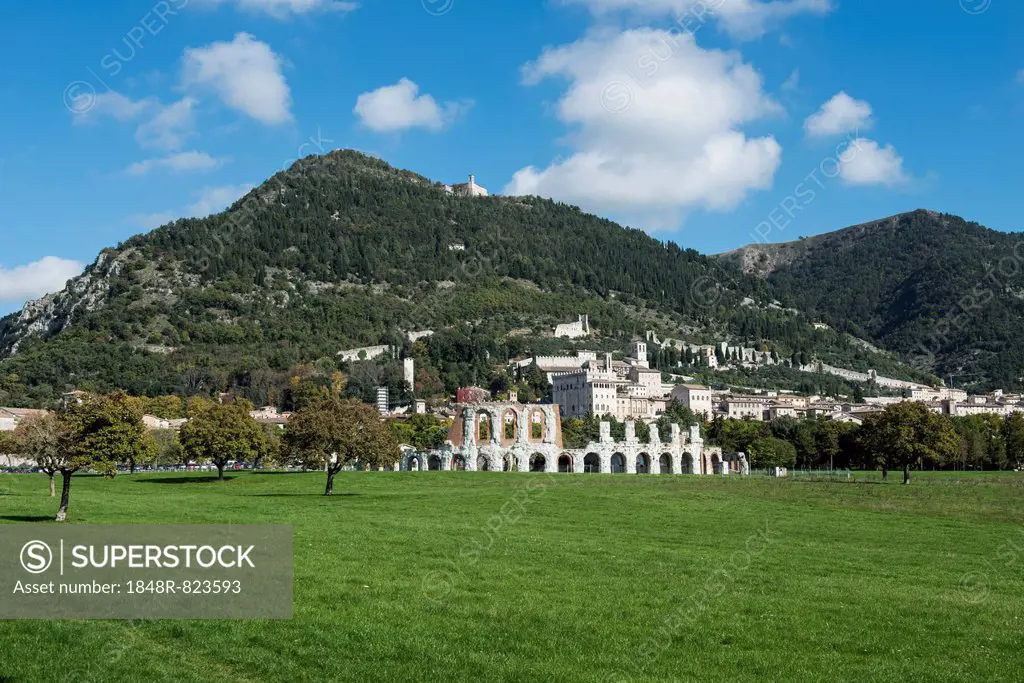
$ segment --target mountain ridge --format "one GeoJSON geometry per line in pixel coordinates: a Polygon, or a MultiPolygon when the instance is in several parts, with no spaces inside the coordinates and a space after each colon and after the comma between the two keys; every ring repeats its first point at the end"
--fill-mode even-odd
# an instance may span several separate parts
{"type": "Polygon", "coordinates": [[[788,303],[831,324],[901,354],[906,362],[943,376],[953,375],[979,377],[990,386],[1020,387],[1024,370],[1024,351],[1016,339],[1016,326],[1024,315],[1024,252],[1021,233],[996,231],[952,215],[921,209],[795,241],[765,245],[754,244],[720,254],[718,258],[763,281],[768,289],[788,303]]]}
{"type": "MultiPolygon", "coordinates": [[[[487,371],[487,359],[558,348],[542,331],[579,313],[587,313],[609,344],[623,344],[651,329],[665,336],[690,335],[695,342],[725,338],[770,347],[787,356],[795,352],[864,364],[887,362],[856,345],[813,329],[810,316],[822,315],[816,301],[798,296],[780,271],[764,278],[747,274],[723,256],[708,256],[584,212],[577,207],[536,197],[459,198],[424,176],[348,149],[302,159],[249,192],[225,211],[203,219],[181,219],[107,249],[62,291],[39,300],[0,320],[0,374],[31,378],[33,401],[72,385],[121,386],[139,394],[184,391],[181,376],[208,373],[207,387],[249,381],[252,374],[332,357],[339,349],[386,342],[402,349],[404,332],[426,329],[465,329],[484,340],[476,350],[460,352],[469,359],[452,363],[447,383],[487,371]],[[525,340],[507,335],[512,329],[535,332],[525,340]]],[[[876,345],[879,340],[857,321],[848,331],[876,345]]]]}

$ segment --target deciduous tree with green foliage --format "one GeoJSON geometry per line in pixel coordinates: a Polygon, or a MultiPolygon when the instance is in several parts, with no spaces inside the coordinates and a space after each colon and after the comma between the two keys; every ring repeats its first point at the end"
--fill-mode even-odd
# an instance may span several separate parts
{"type": "Polygon", "coordinates": [[[774,437],[761,437],[751,442],[748,448],[750,459],[751,467],[761,469],[776,467],[792,468],[796,465],[797,457],[796,447],[790,442],[774,437]]]}
{"type": "Polygon", "coordinates": [[[447,437],[448,429],[436,416],[427,414],[414,414],[403,420],[393,420],[388,423],[392,433],[397,442],[410,445],[420,451],[425,451],[440,448],[444,443],[447,437]]]}
{"type": "Polygon", "coordinates": [[[284,447],[289,454],[312,468],[324,468],[328,476],[324,496],[332,496],[335,475],[347,464],[358,462],[372,467],[395,464],[400,456],[398,445],[388,427],[374,408],[359,401],[332,399],[309,405],[294,415],[289,422],[284,439],[284,447]]]}
{"type": "Polygon", "coordinates": [[[1009,461],[1018,469],[1024,467],[1024,414],[1018,412],[1014,412],[1006,418],[1003,427],[1003,442],[1005,446],[1006,455],[1009,461]]]}
{"type": "Polygon", "coordinates": [[[54,478],[62,461],[62,454],[68,446],[69,437],[66,426],[52,413],[29,417],[18,424],[10,438],[10,447],[21,455],[28,456],[34,459],[41,470],[48,475],[50,497],[55,497],[55,487],[54,478]]]}
{"type": "Polygon", "coordinates": [[[149,433],[155,444],[155,451],[153,461],[153,465],[174,465],[182,462],[183,454],[183,450],[179,440],[177,431],[170,429],[158,429],[149,433]]]}
{"type": "Polygon", "coordinates": [[[249,415],[252,406],[243,400],[230,404],[212,404],[199,408],[179,432],[179,439],[186,456],[197,461],[210,461],[217,467],[219,481],[224,479],[223,471],[229,461],[255,461],[265,454],[267,446],[263,427],[249,415]]]}
{"type": "Polygon", "coordinates": [[[56,465],[62,476],[62,494],[56,518],[60,522],[66,520],[73,474],[82,469],[92,469],[110,476],[116,475],[117,463],[130,463],[146,458],[153,443],[147,435],[139,413],[132,405],[128,396],[122,393],[116,393],[106,396],[86,396],[70,403],[58,412],[57,418],[66,432],[66,445],[60,452],[56,465]]]}
{"type": "Polygon", "coordinates": [[[863,424],[864,442],[869,452],[887,469],[903,468],[905,484],[910,484],[910,468],[927,460],[939,463],[944,463],[956,457],[960,447],[960,440],[949,420],[933,412],[922,403],[908,401],[888,406],[882,413],[869,416],[863,424]]]}

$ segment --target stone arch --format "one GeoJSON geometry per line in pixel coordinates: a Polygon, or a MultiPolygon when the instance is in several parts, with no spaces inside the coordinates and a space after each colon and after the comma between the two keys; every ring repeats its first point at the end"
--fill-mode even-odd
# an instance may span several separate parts
{"type": "Polygon", "coordinates": [[[649,474],[651,471],[651,457],[646,453],[642,452],[637,455],[635,469],[637,474],[649,474]]]}
{"type": "Polygon", "coordinates": [[[600,456],[596,453],[590,452],[585,455],[583,462],[583,473],[600,473],[600,456]]]}
{"type": "Polygon", "coordinates": [[[721,455],[716,452],[711,454],[712,474],[719,475],[723,474],[723,461],[721,455]]]}
{"type": "Polygon", "coordinates": [[[684,452],[682,456],[681,470],[681,474],[694,474],[695,460],[693,455],[688,452],[684,452]]]}
{"type": "Polygon", "coordinates": [[[501,432],[499,436],[499,442],[503,445],[507,446],[515,444],[519,438],[519,416],[517,411],[510,407],[502,412],[500,420],[499,420],[501,432]]]}
{"type": "Polygon", "coordinates": [[[502,467],[503,471],[510,472],[518,471],[518,465],[516,456],[511,453],[507,453],[503,456],[502,463],[502,467]]]}
{"type": "Polygon", "coordinates": [[[406,469],[410,471],[421,471],[425,469],[425,464],[421,455],[414,453],[407,456],[406,465],[406,469]]]}
{"type": "Polygon", "coordinates": [[[493,432],[494,426],[492,416],[489,412],[483,409],[480,409],[475,412],[474,423],[474,431],[475,441],[478,445],[492,442],[494,436],[493,432]]]}
{"type": "Polygon", "coordinates": [[[530,443],[541,443],[545,441],[547,434],[547,420],[544,411],[539,408],[533,408],[528,411],[527,430],[527,438],[530,443]]]}
{"type": "Polygon", "coordinates": [[[659,465],[659,470],[660,474],[673,474],[672,454],[666,452],[660,456],[659,465]]]}
{"type": "Polygon", "coordinates": [[[465,471],[467,468],[466,459],[461,455],[454,455],[452,459],[450,469],[453,471],[465,471]]]}
{"type": "Polygon", "coordinates": [[[542,472],[546,471],[547,459],[542,453],[533,453],[529,459],[529,472],[542,472]]]}
{"type": "Polygon", "coordinates": [[[571,455],[567,453],[564,453],[558,457],[557,464],[558,473],[573,473],[574,469],[573,464],[573,459],[571,455]]]}
{"type": "Polygon", "coordinates": [[[611,456],[611,467],[610,469],[611,473],[625,473],[627,470],[627,462],[624,454],[617,452],[611,456]]]}
{"type": "Polygon", "coordinates": [[[476,467],[477,471],[489,471],[490,467],[490,463],[488,458],[483,455],[478,455],[477,460],[476,467]]]}
{"type": "Polygon", "coordinates": [[[428,470],[436,471],[442,469],[442,462],[439,456],[433,455],[428,458],[428,470]]]}

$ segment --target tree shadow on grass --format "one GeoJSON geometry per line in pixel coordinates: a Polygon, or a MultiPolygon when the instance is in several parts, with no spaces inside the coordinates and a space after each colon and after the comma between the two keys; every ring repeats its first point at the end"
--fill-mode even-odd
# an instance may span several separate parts
{"type": "MultiPolygon", "coordinates": [[[[171,477],[163,478],[141,479],[134,480],[138,483],[157,484],[177,484],[206,483],[222,481],[215,475],[212,476],[190,477],[171,477]]],[[[225,482],[233,480],[236,477],[230,476],[225,476],[223,480],[225,482]]]]}
{"type": "Polygon", "coordinates": [[[271,471],[253,470],[251,474],[261,476],[284,475],[299,475],[322,472],[321,470],[293,471],[271,471]]]}
{"type": "MultiPolygon", "coordinates": [[[[862,485],[866,484],[875,485],[886,485],[892,482],[876,479],[864,479],[860,480],[852,479],[810,479],[792,478],[790,483],[813,484],[832,484],[855,485],[862,485]]],[[[902,479],[898,483],[902,484],[902,479]]]]}
{"type": "Polygon", "coordinates": [[[44,516],[18,515],[5,515],[0,516],[0,520],[19,522],[45,522],[54,521],[54,515],[44,516]]]}
{"type": "Polygon", "coordinates": [[[252,497],[266,497],[277,498],[300,497],[338,498],[345,497],[359,496],[363,494],[353,492],[335,493],[331,496],[324,496],[322,492],[320,493],[261,493],[251,494],[252,497]]]}

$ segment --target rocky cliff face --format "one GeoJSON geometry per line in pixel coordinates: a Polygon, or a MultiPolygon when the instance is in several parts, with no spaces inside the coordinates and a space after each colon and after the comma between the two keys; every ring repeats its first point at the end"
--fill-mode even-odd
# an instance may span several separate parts
{"type": "Polygon", "coordinates": [[[62,291],[26,303],[22,310],[0,321],[0,357],[12,355],[17,352],[19,346],[27,337],[35,335],[45,336],[61,332],[71,324],[79,311],[92,311],[102,305],[109,293],[112,279],[120,274],[125,262],[133,253],[132,248],[123,251],[105,250],[99,255],[96,261],[79,276],[70,280],[62,291]]]}

